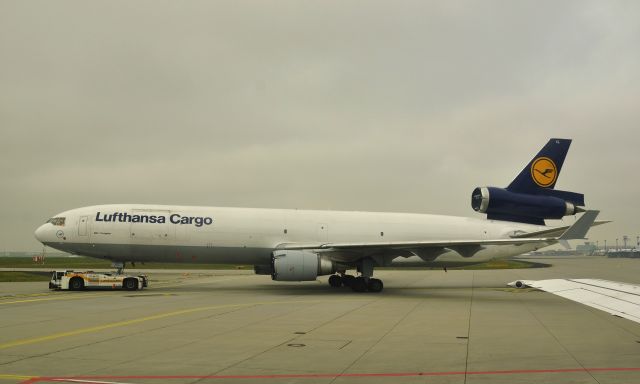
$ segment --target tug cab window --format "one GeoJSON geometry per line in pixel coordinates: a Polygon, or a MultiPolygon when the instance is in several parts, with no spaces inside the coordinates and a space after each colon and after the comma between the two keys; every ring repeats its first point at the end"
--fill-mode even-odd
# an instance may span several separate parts
{"type": "Polygon", "coordinates": [[[51,223],[52,225],[59,226],[64,226],[65,224],[65,218],[63,217],[53,217],[55,218],[50,218],[47,222],[47,223],[51,223]]]}

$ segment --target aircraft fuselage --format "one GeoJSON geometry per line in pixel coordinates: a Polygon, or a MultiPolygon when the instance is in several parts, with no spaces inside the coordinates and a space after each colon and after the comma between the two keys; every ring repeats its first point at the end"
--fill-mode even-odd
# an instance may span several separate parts
{"type": "MultiPolygon", "coordinates": [[[[260,265],[269,264],[272,252],[283,244],[362,242],[369,243],[426,240],[506,239],[516,232],[529,232],[542,230],[547,227],[519,223],[426,214],[275,209],[203,207],[146,205],[100,205],[71,210],[59,214],[54,218],[64,218],[63,225],[53,219],[36,230],[36,237],[46,245],[70,253],[119,261],[251,264],[260,265]]],[[[524,244],[516,246],[487,246],[468,258],[450,249],[433,259],[475,262],[518,254],[540,248],[541,244],[524,244]]]]}

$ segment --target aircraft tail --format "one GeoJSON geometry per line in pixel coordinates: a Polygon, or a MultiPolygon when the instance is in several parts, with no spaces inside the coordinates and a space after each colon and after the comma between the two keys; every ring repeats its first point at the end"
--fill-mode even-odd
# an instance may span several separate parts
{"type": "Polygon", "coordinates": [[[487,218],[491,220],[501,220],[543,225],[545,219],[559,219],[567,215],[573,215],[584,210],[584,195],[579,193],[558,190],[554,189],[571,143],[570,139],[553,138],[549,141],[506,188],[487,187],[477,188],[472,192],[472,206],[476,211],[487,214],[487,218]]]}
{"type": "Polygon", "coordinates": [[[556,197],[572,203],[577,206],[584,206],[584,195],[578,193],[556,190],[554,188],[560,174],[565,159],[572,141],[571,139],[566,139],[552,138],[548,142],[509,185],[506,189],[512,192],[556,197]]]}
{"type": "Polygon", "coordinates": [[[509,185],[507,189],[514,192],[525,193],[536,193],[541,188],[553,189],[556,183],[571,143],[571,139],[550,139],[548,142],[509,185]]]}

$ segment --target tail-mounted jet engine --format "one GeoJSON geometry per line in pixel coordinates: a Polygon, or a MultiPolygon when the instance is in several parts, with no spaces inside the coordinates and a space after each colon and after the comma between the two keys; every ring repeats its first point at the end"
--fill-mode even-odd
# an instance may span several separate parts
{"type": "Polygon", "coordinates": [[[272,254],[272,279],[278,281],[313,281],[319,276],[332,274],[336,272],[334,261],[310,251],[296,250],[284,250],[282,251],[274,251],[272,254]]]}
{"type": "Polygon", "coordinates": [[[544,219],[558,219],[584,211],[579,205],[584,205],[583,195],[575,193],[556,190],[545,190],[540,194],[529,194],[513,192],[507,189],[492,187],[479,187],[474,189],[471,199],[472,208],[478,212],[487,214],[489,219],[513,221],[544,225],[544,219]]]}
{"type": "Polygon", "coordinates": [[[584,198],[583,194],[554,189],[572,140],[554,138],[549,141],[506,188],[486,187],[478,187],[472,192],[471,205],[475,211],[487,214],[488,219],[544,225],[544,219],[560,219],[568,215],[573,215],[579,212],[584,212],[584,198]]]}

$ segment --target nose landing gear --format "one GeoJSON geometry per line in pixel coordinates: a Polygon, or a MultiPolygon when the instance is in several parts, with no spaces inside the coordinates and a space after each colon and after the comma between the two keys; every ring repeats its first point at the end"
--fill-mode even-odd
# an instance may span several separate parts
{"type": "Polygon", "coordinates": [[[118,261],[114,261],[113,263],[112,261],[112,268],[116,268],[118,276],[119,275],[124,273],[125,263],[125,262],[118,261]]]}

